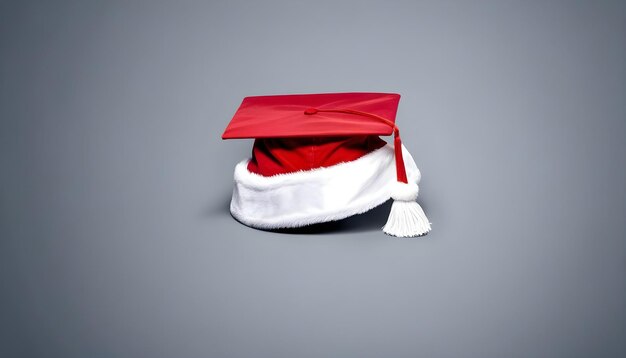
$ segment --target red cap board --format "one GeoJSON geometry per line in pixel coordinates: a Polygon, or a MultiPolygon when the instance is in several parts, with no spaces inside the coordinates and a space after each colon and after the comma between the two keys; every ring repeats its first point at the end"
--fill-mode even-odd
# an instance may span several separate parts
{"type": "Polygon", "coordinates": [[[295,227],[320,222],[336,220],[366,211],[391,198],[395,199],[389,219],[382,231],[391,235],[405,237],[422,235],[430,230],[430,225],[416,199],[420,174],[411,156],[402,145],[396,120],[400,95],[393,93],[350,92],[346,93],[298,94],[245,97],[222,135],[222,139],[254,138],[252,157],[238,164],[235,171],[235,188],[231,205],[231,214],[243,223],[256,228],[274,228],[295,227]],[[377,136],[394,134],[392,148],[377,136]],[[403,160],[403,151],[408,155],[410,176],[403,160]],[[395,176],[392,182],[387,181],[392,172],[395,176]]]}
{"type": "Polygon", "coordinates": [[[304,94],[261,96],[245,97],[223,134],[222,139],[251,138],[321,137],[327,136],[380,135],[392,135],[393,127],[383,121],[374,118],[346,113],[322,112],[327,109],[347,109],[376,115],[394,123],[400,98],[400,94],[386,93],[327,93],[323,94],[304,94]],[[316,108],[319,112],[314,115],[307,114],[306,110],[316,108]]]}

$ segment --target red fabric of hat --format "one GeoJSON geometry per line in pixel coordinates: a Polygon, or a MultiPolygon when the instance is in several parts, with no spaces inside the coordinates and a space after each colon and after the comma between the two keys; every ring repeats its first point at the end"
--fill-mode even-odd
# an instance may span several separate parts
{"type": "Polygon", "coordinates": [[[265,176],[269,176],[332,166],[341,163],[355,160],[385,145],[385,141],[376,136],[361,135],[349,137],[293,138],[261,138],[256,140],[253,146],[251,159],[247,167],[250,172],[265,176]]]}

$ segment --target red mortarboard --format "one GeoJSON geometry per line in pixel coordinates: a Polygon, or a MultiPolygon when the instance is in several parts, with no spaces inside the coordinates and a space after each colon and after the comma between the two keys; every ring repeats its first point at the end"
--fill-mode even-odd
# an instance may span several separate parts
{"type": "MultiPolygon", "coordinates": [[[[348,188],[336,188],[339,184],[330,185],[328,178],[320,185],[319,176],[340,175],[331,182],[335,183],[357,174],[360,180],[366,179],[363,185],[371,185],[373,179],[363,178],[359,171],[368,166],[377,167],[379,162],[368,162],[385,151],[395,157],[395,176],[398,183],[386,193],[395,199],[390,217],[384,228],[386,233],[396,236],[411,236],[422,235],[430,230],[430,225],[416,201],[418,189],[416,183],[410,183],[403,158],[403,148],[395,121],[400,95],[389,93],[326,93],[246,97],[222,135],[223,139],[256,138],[252,158],[241,163],[236,169],[235,178],[236,186],[231,203],[231,211],[236,218],[250,226],[262,228],[295,227],[313,223],[340,219],[367,210],[381,203],[380,198],[370,199],[370,203],[356,205],[357,212],[346,210],[333,214],[341,206],[351,207],[355,200],[363,201],[361,197],[351,197],[341,202],[333,203],[333,197],[342,197],[337,194],[328,195],[327,191],[340,191],[349,192],[348,188]],[[302,201],[298,192],[291,192],[298,187],[302,187],[304,193],[316,188],[319,192],[315,200],[322,198],[322,202],[314,205],[315,212],[298,213],[298,208],[288,208],[284,201],[286,192],[294,200],[302,201]],[[393,151],[382,147],[386,144],[377,135],[394,135],[393,151]],[[275,183],[284,188],[276,195],[275,183]],[[352,173],[344,171],[352,165],[352,173]]],[[[389,171],[387,166],[378,172],[370,170],[369,175],[376,178],[389,171]]],[[[419,171],[415,168],[419,182],[419,171]]]]}
{"type": "Polygon", "coordinates": [[[394,123],[400,98],[400,94],[378,93],[331,93],[327,94],[307,94],[260,96],[246,97],[222,135],[222,139],[249,138],[276,138],[299,137],[343,136],[366,135],[392,135],[393,127],[381,120],[347,113],[322,112],[331,109],[347,109],[376,115],[394,123]],[[312,115],[313,109],[317,109],[318,113],[312,115]]]}

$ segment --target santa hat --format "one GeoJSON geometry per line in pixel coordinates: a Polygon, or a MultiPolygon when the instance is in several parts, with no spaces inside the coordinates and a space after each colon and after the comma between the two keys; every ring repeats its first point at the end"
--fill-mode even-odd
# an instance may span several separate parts
{"type": "Polygon", "coordinates": [[[230,208],[233,217],[245,225],[262,229],[292,228],[342,219],[368,211],[392,198],[393,202],[388,220],[382,230],[389,235],[400,237],[420,236],[430,231],[430,223],[416,200],[421,175],[411,155],[402,144],[395,120],[400,95],[387,93],[327,93],[246,97],[222,135],[222,139],[255,138],[251,158],[241,161],[235,168],[233,193],[230,208]],[[379,137],[393,135],[393,147],[379,137]]]}

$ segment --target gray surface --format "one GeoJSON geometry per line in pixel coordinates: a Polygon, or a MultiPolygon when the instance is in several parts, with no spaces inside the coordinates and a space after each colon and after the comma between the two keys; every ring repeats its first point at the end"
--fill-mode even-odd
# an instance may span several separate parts
{"type": "Polygon", "coordinates": [[[626,353],[626,162],[626,50],[625,5],[602,2],[400,2],[387,4],[306,2],[145,4],[73,1],[0,4],[0,357],[623,357],[626,353]],[[421,199],[435,230],[423,240],[393,240],[380,233],[389,206],[359,218],[297,234],[259,232],[236,223],[227,212],[233,166],[250,152],[251,141],[221,141],[218,137],[245,95],[334,91],[391,91],[403,94],[398,117],[404,140],[422,170],[421,199]]]}

